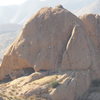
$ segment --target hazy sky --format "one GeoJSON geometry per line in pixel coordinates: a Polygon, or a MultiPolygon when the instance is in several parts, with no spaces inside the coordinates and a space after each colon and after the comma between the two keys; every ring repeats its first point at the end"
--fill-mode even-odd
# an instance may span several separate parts
{"type": "Polygon", "coordinates": [[[21,4],[22,3],[26,1],[27,0],[0,0],[0,6],[11,5],[21,4]]]}
{"type": "MultiPolygon", "coordinates": [[[[61,4],[65,7],[66,7],[70,10],[75,10],[80,9],[80,8],[85,6],[89,4],[94,1],[96,0],[33,0],[35,5],[37,5],[39,7],[40,4],[41,6],[41,2],[43,6],[43,2],[45,6],[48,5],[52,6],[57,4],[61,4]]],[[[0,6],[13,5],[17,5],[22,4],[26,1],[31,1],[29,0],[0,0],[0,6]]]]}

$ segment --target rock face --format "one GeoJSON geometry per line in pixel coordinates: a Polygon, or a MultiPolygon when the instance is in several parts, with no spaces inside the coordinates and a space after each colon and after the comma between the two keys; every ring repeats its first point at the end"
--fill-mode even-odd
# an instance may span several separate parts
{"type": "MultiPolygon", "coordinates": [[[[24,73],[22,69],[28,68],[32,68],[37,72],[45,72],[49,73],[54,72],[60,74],[60,72],[64,72],[71,71],[75,73],[76,74],[72,77],[70,76],[72,81],[68,81],[67,77],[60,83],[63,85],[61,85],[47,94],[45,95],[48,96],[48,94],[50,99],[51,97],[51,100],[76,100],[76,98],[80,98],[88,89],[92,80],[95,80],[100,79],[100,66],[99,68],[100,62],[99,60],[100,58],[100,16],[91,14],[82,16],[79,18],[74,15],[70,12],[65,9],[60,5],[53,8],[43,8],[39,11],[27,22],[20,35],[9,48],[6,52],[1,65],[0,70],[0,80],[2,80],[7,75],[11,76],[12,79],[17,78],[17,75],[22,74],[24,73]],[[66,95],[66,93],[68,94],[70,95],[66,95]]],[[[29,95],[33,93],[39,93],[43,90],[41,86],[38,86],[32,90],[28,91],[24,91],[23,95],[29,95]]],[[[33,79],[37,79],[37,73],[36,76],[33,76],[33,79]]]]}
{"type": "Polygon", "coordinates": [[[83,93],[84,92],[89,88],[90,81],[89,76],[89,71],[79,71],[81,72],[75,71],[69,71],[67,72],[65,74],[65,72],[53,74],[48,76],[47,73],[42,73],[36,72],[28,76],[19,78],[10,82],[4,84],[0,84],[0,97],[1,95],[4,100],[8,99],[7,100],[12,98],[14,100],[77,100],[83,93]],[[41,99],[37,99],[34,97],[37,97],[41,99]]]}
{"type": "Polygon", "coordinates": [[[71,74],[69,80],[67,76],[64,80],[63,78],[63,80],[60,86],[59,86],[55,89],[53,89],[51,93],[50,94],[50,95],[52,99],[50,100],[77,100],[81,97],[83,93],[87,91],[90,85],[90,80],[91,82],[89,75],[89,71],[84,71],[76,72],[78,71],[74,72],[74,70],[71,74]]]}
{"type": "Polygon", "coordinates": [[[90,49],[88,45],[90,45],[88,41],[85,33],[87,32],[83,29],[83,27],[81,26],[75,26],[73,29],[72,34],[67,44],[65,54],[64,52],[64,56],[62,62],[62,66],[64,69],[65,71],[65,69],[69,70],[67,69],[74,70],[83,70],[88,69],[91,65],[92,61],[91,58],[91,54],[89,53],[91,53],[89,49],[90,49]]]}
{"type": "MultiPolygon", "coordinates": [[[[66,48],[66,46],[71,36],[73,28],[77,24],[81,25],[82,23],[78,18],[68,11],[64,9],[58,7],[54,8],[44,8],[42,9],[30,20],[28,22],[25,26],[22,32],[20,37],[13,43],[6,53],[4,57],[3,63],[2,63],[1,67],[6,68],[6,64],[10,71],[14,69],[19,69],[27,67],[34,67],[35,71],[46,70],[55,70],[60,68],[61,66],[63,55],[64,52],[66,48]]],[[[90,65],[86,66],[87,67],[90,65]]]]}
{"type": "Polygon", "coordinates": [[[84,28],[83,22],[78,18],[72,14],[72,13],[61,7],[57,7],[53,8],[44,8],[39,11],[34,17],[29,20],[22,31],[20,36],[16,40],[10,47],[5,54],[1,67],[0,72],[1,76],[0,74],[1,79],[6,74],[7,74],[16,69],[20,69],[28,67],[33,67],[35,71],[48,70],[54,70],[52,71],[61,70],[65,70],[72,69],[70,70],[79,69],[77,70],[84,69],[88,69],[91,65],[91,58],[89,49],[88,45],[90,44],[87,42],[86,33],[87,33],[84,28]],[[7,72],[6,69],[6,68],[8,68],[7,72]]]}
{"type": "Polygon", "coordinates": [[[89,97],[88,96],[87,100],[100,100],[100,93],[96,92],[98,93],[93,92],[95,93],[91,93],[89,97]]]}
{"type": "Polygon", "coordinates": [[[87,15],[81,16],[81,20],[83,21],[84,25],[86,28],[87,32],[87,36],[90,41],[91,45],[93,48],[90,48],[91,52],[92,64],[92,75],[94,76],[91,76],[95,79],[98,78],[96,79],[100,79],[100,66],[99,68],[100,64],[100,59],[99,61],[100,57],[100,16],[98,15],[88,14],[90,15],[87,15]]]}

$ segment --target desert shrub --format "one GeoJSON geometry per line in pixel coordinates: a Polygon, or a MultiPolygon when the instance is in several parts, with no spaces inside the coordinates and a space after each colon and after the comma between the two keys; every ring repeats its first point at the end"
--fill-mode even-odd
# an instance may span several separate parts
{"type": "Polygon", "coordinates": [[[59,82],[55,81],[54,80],[51,84],[51,87],[54,88],[56,88],[59,84],[60,86],[59,82]]]}

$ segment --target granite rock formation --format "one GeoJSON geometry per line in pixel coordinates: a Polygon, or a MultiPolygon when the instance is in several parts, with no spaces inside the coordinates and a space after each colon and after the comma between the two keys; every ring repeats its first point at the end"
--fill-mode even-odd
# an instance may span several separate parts
{"type": "MultiPolygon", "coordinates": [[[[78,18],[70,12],[62,7],[61,5],[58,6],[52,9],[51,7],[43,8],[36,13],[26,24],[19,36],[8,49],[5,53],[0,69],[0,80],[5,79],[6,75],[10,76],[12,80],[16,78],[20,73],[20,75],[24,74],[23,69],[28,68],[32,68],[35,72],[30,77],[32,78],[25,78],[24,82],[22,84],[26,85],[22,87],[23,92],[23,98],[25,97],[29,97],[33,95],[41,95],[49,100],[74,100],[81,99],[82,95],[86,93],[91,86],[92,81],[100,79],[100,66],[99,68],[100,62],[99,60],[100,56],[100,17],[99,15],[91,14],[85,15],[78,18]],[[45,77],[49,75],[52,76],[53,73],[54,77],[56,73],[58,75],[55,80],[58,81],[54,83],[56,83],[57,87],[53,89],[46,83],[50,83],[51,81],[38,85],[37,85],[32,88],[33,87],[28,87],[29,85],[28,83],[33,81],[33,83],[38,81],[39,83],[39,79],[45,77]],[[38,76],[37,72],[41,73],[38,76]],[[63,77],[59,78],[59,75],[63,77]]],[[[22,94],[18,94],[21,96],[22,94]]]]}

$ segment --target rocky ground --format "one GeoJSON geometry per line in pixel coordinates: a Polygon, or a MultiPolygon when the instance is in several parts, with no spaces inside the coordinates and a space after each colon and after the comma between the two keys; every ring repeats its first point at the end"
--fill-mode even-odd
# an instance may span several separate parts
{"type": "MultiPolygon", "coordinates": [[[[75,82],[79,81],[78,82],[82,80],[80,78],[79,80],[79,76],[77,81],[74,81],[78,78],[74,78],[78,75],[79,75],[79,72],[74,72],[70,71],[68,72],[53,73],[50,75],[46,75],[49,73],[45,72],[41,72],[43,73],[36,72],[28,76],[25,76],[14,80],[9,82],[0,84],[0,100],[64,100],[65,97],[65,100],[71,99],[69,100],[74,100],[74,99],[77,93],[78,98],[75,100],[100,100],[100,81],[98,80],[93,81],[90,86],[88,90],[83,93],[79,98],[79,94],[78,91],[83,92],[84,89],[86,84],[82,84],[84,85],[81,87],[79,86],[82,85],[75,82]]],[[[87,80],[83,80],[83,82],[85,81],[87,80]]],[[[83,74],[85,73],[84,71],[83,74]]]]}
{"type": "Polygon", "coordinates": [[[58,86],[61,85],[63,80],[67,78],[70,79],[70,77],[69,77],[65,74],[64,73],[60,74],[56,73],[58,74],[47,75],[49,76],[43,76],[47,73],[34,73],[29,76],[27,76],[16,79],[13,81],[6,83],[0,84],[0,97],[3,99],[0,99],[1,100],[47,100],[51,99],[49,97],[49,93],[53,90],[58,86]]]}

